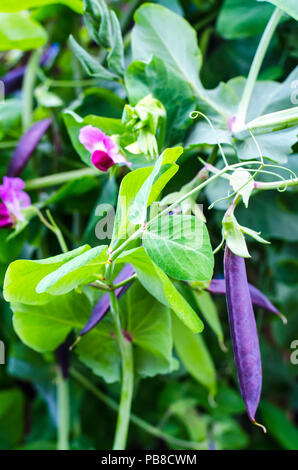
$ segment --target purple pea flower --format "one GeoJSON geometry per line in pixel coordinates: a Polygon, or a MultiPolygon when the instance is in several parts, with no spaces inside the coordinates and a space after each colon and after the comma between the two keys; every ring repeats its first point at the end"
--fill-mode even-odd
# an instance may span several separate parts
{"type": "Polygon", "coordinates": [[[131,167],[131,163],[127,162],[124,156],[119,153],[118,147],[111,137],[107,135],[99,129],[91,125],[87,125],[81,129],[79,135],[79,139],[82,144],[91,154],[91,161],[94,166],[105,173],[109,168],[116,164],[125,164],[131,167]]]}
{"type": "Polygon", "coordinates": [[[4,176],[2,185],[0,185],[0,198],[2,199],[2,203],[0,206],[0,228],[5,228],[13,226],[17,220],[21,221],[25,220],[21,210],[31,205],[30,197],[27,193],[23,191],[25,184],[23,180],[19,178],[12,178],[4,176]]]}

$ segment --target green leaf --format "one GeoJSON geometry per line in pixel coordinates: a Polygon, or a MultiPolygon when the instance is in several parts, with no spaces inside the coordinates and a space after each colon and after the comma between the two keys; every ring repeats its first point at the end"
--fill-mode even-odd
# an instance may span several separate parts
{"type": "Polygon", "coordinates": [[[157,199],[162,190],[168,182],[178,170],[178,166],[172,163],[178,158],[181,153],[182,147],[178,147],[171,149],[167,149],[160,158],[154,168],[150,167],[138,169],[126,175],[122,180],[119,192],[113,237],[113,240],[126,238],[144,218],[147,207],[149,205],[157,199]],[[132,217],[133,223],[130,220],[133,210],[136,217],[132,217]],[[159,170],[161,164],[161,170],[156,179],[155,178],[159,170]],[[136,208],[139,214],[133,209],[136,208]]]}
{"type": "Polygon", "coordinates": [[[15,49],[24,50],[24,51],[41,47],[47,42],[47,32],[41,25],[29,17],[29,15],[25,12],[20,12],[16,13],[0,13],[0,51],[5,51],[15,49]]]}
{"type": "Polygon", "coordinates": [[[183,324],[177,317],[173,316],[173,330],[174,346],[177,353],[187,371],[200,383],[208,389],[213,396],[216,392],[216,375],[213,362],[203,339],[201,335],[194,334],[187,328],[183,324]]]}
{"type": "Polygon", "coordinates": [[[81,329],[89,318],[91,311],[91,305],[85,295],[72,292],[66,295],[52,297],[52,300],[45,304],[41,305],[28,305],[20,303],[12,303],[11,308],[14,314],[13,319],[13,325],[16,332],[21,339],[26,345],[39,352],[53,351],[63,342],[73,328],[81,329]]]}
{"type": "Polygon", "coordinates": [[[167,274],[175,279],[181,280],[204,281],[209,281],[212,277],[214,265],[214,260],[208,232],[205,224],[199,219],[190,215],[174,215],[161,217],[148,226],[147,230],[143,236],[143,244],[146,251],[152,260],[167,274]]]}
{"type": "Polygon", "coordinates": [[[121,300],[120,305],[121,311],[124,318],[123,324],[126,331],[131,335],[134,348],[135,367],[139,375],[146,377],[152,377],[158,374],[163,374],[171,372],[175,368],[176,364],[172,356],[172,351],[173,343],[171,331],[172,325],[170,312],[169,308],[161,305],[136,281],[133,286],[121,300]]]}
{"type": "Polygon", "coordinates": [[[9,0],[1,0],[1,4],[0,9],[1,12],[15,12],[32,8],[42,7],[47,5],[58,4],[62,4],[67,6],[76,12],[82,14],[83,12],[83,0],[17,0],[13,2],[9,0]]]}
{"type": "Polygon", "coordinates": [[[297,1],[295,0],[257,0],[260,1],[267,1],[271,3],[287,13],[287,14],[291,16],[297,21],[298,21],[298,8],[297,1]]]}
{"type": "Polygon", "coordinates": [[[100,64],[99,60],[90,55],[83,47],[79,45],[75,39],[70,35],[70,44],[73,51],[77,58],[88,75],[93,77],[100,78],[106,80],[115,80],[115,75],[114,75],[106,69],[100,64]]]}
{"type": "Polygon", "coordinates": [[[253,0],[225,0],[220,11],[220,13],[217,19],[216,28],[219,33],[226,39],[231,39],[247,37],[262,33],[273,11],[273,7],[270,5],[262,5],[253,0]]]}
{"type": "Polygon", "coordinates": [[[25,400],[23,395],[19,389],[8,389],[0,391],[0,443],[1,449],[8,449],[12,448],[17,444],[18,444],[22,437],[24,432],[25,418],[25,400]]]}
{"type": "Polygon", "coordinates": [[[144,223],[146,219],[147,213],[147,207],[149,203],[149,199],[152,188],[154,183],[158,182],[158,186],[154,188],[159,194],[164,185],[164,184],[158,181],[162,167],[164,165],[172,165],[179,157],[183,152],[183,147],[178,147],[173,149],[168,149],[159,157],[154,166],[150,174],[138,192],[135,197],[132,205],[130,208],[128,216],[130,222],[135,225],[144,223]]]}
{"type": "Polygon", "coordinates": [[[184,80],[191,84],[193,88],[201,88],[201,84],[199,78],[199,71],[201,64],[201,54],[197,44],[196,31],[182,17],[159,5],[148,3],[139,8],[134,15],[135,23],[132,34],[132,44],[133,60],[138,60],[146,62],[150,61],[153,55],[158,57],[182,76],[184,80]]]}
{"type": "Polygon", "coordinates": [[[210,294],[206,291],[198,292],[194,290],[193,292],[195,300],[197,304],[202,315],[206,321],[217,337],[220,345],[225,350],[224,341],[224,337],[222,328],[216,307],[215,303],[214,303],[210,294]]]}
{"type": "MultiPolygon", "coordinates": [[[[171,319],[169,309],[161,305],[147,293],[139,283],[135,282],[126,294],[120,299],[121,320],[122,328],[132,339],[135,370],[142,377],[152,377],[157,374],[170,372],[177,365],[172,357],[172,346],[171,319]]],[[[113,319],[111,315],[107,315],[96,328],[82,338],[78,344],[76,351],[81,361],[93,370],[95,374],[101,376],[106,382],[111,383],[120,380],[120,367],[121,359],[116,337],[113,319]]]]}
{"type": "Polygon", "coordinates": [[[89,245],[85,245],[67,253],[42,260],[37,261],[23,260],[18,260],[11,263],[8,268],[5,276],[4,285],[4,297],[7,302],[17,302],[35,305],[41,305],[47,302],[51,299],[51,295],[46,293],[40,294],[36,293],[36,288],[39,282],[47,275],[61,266],[68,261],[91,249],[89,245]]]}
{"type": "Polygon", "coordinates": [[[75,350],[80,360],[92,370],[94,374],[101,376],[107,383],[112,383],[120,380],[120,368],[121,360],[119,348],[116,339],[113,319],[111,315],[106,315],[102,321],[91,331],[89,333],[82,337],[75,350]]]}
{"type": "Polygon", "coordinates": [[[121,134],[124,132],[124,127],[121,122],[121,120],[109,118],[101,117],[93,115],[89,115],[82,119],[79,115],[72,111],[66,110],[63,114],[65,124],[70,137],[72,143],[75,149],[78,153],[83,162],[88,165],[93,167],[91,160],[91,156],[89,151],[80,143],[79,138],[79,133],[81,128],[89,124],[99,128],[101,130],[108,135],[121,134]]]}
{"type": "Polygon", "coordinates": [[[119,21],[114,11],[111,11],[110,15],[112,31],[113,31],[112,40],[112,44],[111,49],[108,55],[107,59],[108,67],[120,76],[123,76],[125,68],[124,63],[124,49],[122,36],[119,21]]]}
{"type": "Polygon", "coordinates": [[[139,248],[123,253],[117,258],[116,262],[121,263],[131,263],[136,271],[139,280],[146,290],[161,303],[166,306],[171,308],[183,323],[194,332],[197,333],[203,330],[203,324],[195,312],[177,290],[167,276],[149,257],[146,253],[143,247],[139,247],[139,248]]]}
{"type": "Polygon", "coordinates": [[[107,246],[101,246],[95,247],[65,263],[60,267],[42,279],[36,287],[36,292],[40,294],[47,292],[53,295],[61,295],[69,292],[79,286],[87,284],[97,279],[97,276],[104,273],[105,266],[108,259],[107,246]]]}
{"type": "Polygon", "coordinates": [[[262,416],[265,424],[269,433],[279,442],[284,449],[291,450],[298,450],[298,428],[290,421],[285,412],[275,405],[268,402],[262,402],[260,407],[262,416]]]}

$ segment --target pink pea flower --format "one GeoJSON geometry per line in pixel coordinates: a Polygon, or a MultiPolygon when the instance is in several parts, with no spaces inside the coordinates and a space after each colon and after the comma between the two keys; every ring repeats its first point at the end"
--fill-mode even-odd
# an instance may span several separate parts
{"type": "Polygon", "coordinates": [[[2,185],[0,185],[0,198],[2,199],[2,203],[0,203],[0,228],[5,228],[12,227],[17,220],[24,221],[24,215],[22,214],[22,210],[31,205],[31,201],[29,195],[23,191],[25,184],[21,178],[4,176],[2,185]]]}
{"type": "Polygon", "coordinates": [[[118,147],[111,137],[107,135],[99,129],[91,125],[87,125],[81,129],[79,135],[79,139],[82,144],[91,154],[91,161],[94,166],[105,173],[110,167],[116,164],[125,164],[131,167],[131,163],[127,162],[124,156],[119,153],[118,147]]]}

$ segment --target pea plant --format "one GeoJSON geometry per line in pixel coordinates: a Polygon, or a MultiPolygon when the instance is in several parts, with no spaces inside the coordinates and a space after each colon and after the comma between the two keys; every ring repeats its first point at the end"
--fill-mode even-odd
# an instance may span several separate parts
{"type": "Polygon", "coordinates": [[[296,44],[298,5],[290,0],[250,1],[139,1],[71,0],[20,0],[15,2],[1,1],[0,12],[0,46],[5,97],[0,105],[1,172],[0,203],[1,280],[3,287],[1,338],[5,347],[5,365],[0,368],[0,447],[31,449],[183,449],[298,448],[297,367],[289,361],[291,342],[298,338],[297,319],[297,170],[298,76],[296,44]],[[30,416],[28,430],[24,425],[25,404],[30,416]]]}

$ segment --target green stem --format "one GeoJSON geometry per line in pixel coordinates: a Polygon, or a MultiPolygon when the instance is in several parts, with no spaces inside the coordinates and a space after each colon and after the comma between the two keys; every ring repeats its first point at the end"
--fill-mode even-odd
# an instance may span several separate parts
{"type": "Polygon", "coordinates": [[[6,149],[15,148],[17,146],[18,142],[19,141],[9,141],[5,142],[0,142],[0,149],[6,149]]]}
{"type": "Polygon", "coordinates": [[[134,274],[130,277],[123,281],[113,286],[113,289],[116,290],[121,287],[128,284],[137,278],[137,274],[136,273],[134,274]]]}
{"type": "Polygon", "coordinates": [[[75,170],[51,175],[30,180],[26,180],[26,185],[25,187],[26,191],[34,190],[54,186],[78,179],[79,179],[85,176],[99,176],[102,174],[99,170],[91,168],[85,168],[83,169],[75,170]]]}
{"type": "Polygon", "coordinates": [[[257,182],[257,180],[254,184],[255,189],[260,190],[281,190],[285,188],[290,187],[297,186],[298,184],[298,178],[293,178],[291,179],[274,182],[267,182],[269,183],[263,182],[257,182]]]}
{"type": "Polygon", "coordinates": [[[29,128],[32,121],[33,109],[34,104],[33,102],[34,98],[33,96],[35,83],[41,54],[41,50],[35,50],[31,55],[27,65],[22,88],[22,118],[23,130],[24,132],[29,128]]]}
{"type": "Polygon", "coordinates": [[[121,326],[120,315],[117,298],[114,291],[109,293],[110,297],[111,311],[113,316],[116,332],[118,342],[121,354],[122,368],[122,377],[121,394],[119,410],[117,420],[115,436],[114,441],[113,450],[125,450],[126,446],[128,432],[130,419],[131,404],[132,400],[134,372],[133,367],[133,357],[132,344],[123,334],[121,326]]]}
{"type": "Polygon", "coordinates": [[[70,409],[69,396],[69,387],[68,380],[63,378],[60,368],[57,377],[57,393],[58,425],[58,435],[57,450],[69,450],[69,444],[68,440],[69,436],[70,409]]]}
{"type": "MultiPolygon", "coordinates": [[[[181,447],[187,449],[202,449],[202,446],[196,442],[176,438],[162,431],[157,427],[153,425],[138,417],[132,413],[130,417],[131,417],[131,422],[133,423],[141,429],[157,438],[161,439],[172,445],[176,447],[181,447]]],[[[72,368],[70,371],[70,375],[89,391],[97,398],[113,410],[117,412],[119,409],[118,404],[112,399],[99,390],[97,387],[78,371],[72,368]]]]}
{"type": "Polygon", "coordinates": [[[265,29],[253,60],[239,106],[237,116],[237,120],[240,124],[245,123],[247,111],[250,100],[258,75],[270,42],[281,17],[284,13],[278,8],[276,8],[273,13],[265,29]]]}

